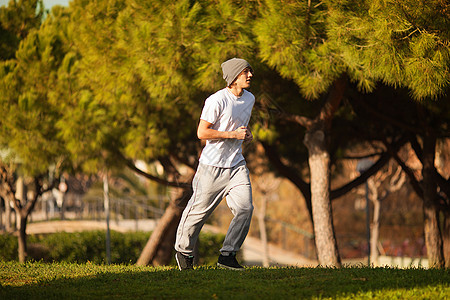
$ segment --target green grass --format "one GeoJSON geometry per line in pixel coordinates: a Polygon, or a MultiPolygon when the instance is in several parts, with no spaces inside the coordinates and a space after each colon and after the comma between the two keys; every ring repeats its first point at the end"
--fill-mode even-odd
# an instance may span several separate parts
{"type": "Polygon", "coordinates": [[[37,262],[22,264],[15,262],[0,262],[0,299],[169,299],[324,299],[328,298],[337,299],[450,299],[450,270],[433,269],[353,268],[330,269],[326,268],[248,268],[243,271],[232,271],[208,267],[199,267],[192,271],[180,271],[174,267],[140,267],[132,265],[107,265],[63,263],[46,264],[37,262]]]}

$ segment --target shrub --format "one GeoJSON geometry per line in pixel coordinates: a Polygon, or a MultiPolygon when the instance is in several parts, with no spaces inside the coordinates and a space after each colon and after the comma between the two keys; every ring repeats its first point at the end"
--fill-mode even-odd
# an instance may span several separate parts
{"type": "Polygon", "coordinates": [[[10,234],[3,234],[1,235],[0,236],[0,261],[5,261],[16,260],[17,258],[18,248],[18,244],[17,237],[14,236],[10,234]]]}
{"type": "MultiPolygon", "coordinates": [[[[29,235],[27,240],[29,257],[34,260],[48,262],[67,262],[84,263],[89,261],[98,264],[106,263],[106,236],[105,231],[97,230],[99,231],[87,231],[72,233],[67,233],[63,232],[45,235],[29,235]]],[[[151,233],[147,232],[136,232],[122,233],[111,230],[111,262],[115,264],[134,264],[137,260],[147,241],[151,233]]],[[[224,238],[222,234],[201,233],[199,239],[199,264],[215,264],[217,260],[218,252],[222,245],[224,238]]],[[[17,237],[8,234],[0,235],[0,245],[4,245],[0,250],[0,260],[6,261],[17,260],[17,237]]],[[[176,264],[174,259],[171,264],[176,264]]]]}

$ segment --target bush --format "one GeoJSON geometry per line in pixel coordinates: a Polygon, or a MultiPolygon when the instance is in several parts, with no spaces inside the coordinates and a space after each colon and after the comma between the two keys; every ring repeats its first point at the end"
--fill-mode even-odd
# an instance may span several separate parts
{"type": "MultiPolygon", "coordinates": [[[[29,257],[37,261],[41,260],[45,262],[67,262],[82,263],[89,262],[101,264],[106,262],[106,236],[105,231],[87,231],[72,233],[67,233],[63,232],[45,235],[29,235],[27,240],[29,257]]],[[[111,262],[115,264],[134,264],[137,260],[146,243],[149,238],[151,233],[147,232],[136,232],[122,233],[111,230],[111,262]]],[[[217,260],[218,252],[222,245],[224,239],[224,235],[207,233],[201,233],[199,247],[199,264],[215,264],[217,260]]],[[[0,250],[0,260],[6,261],[17,260],[17,237],[8,234],[0,235],[0,245],[4,245],[0,250]]],[[[176,264],[174,259],[171,264],[176,264]]]]}
{"type": "MultiPolygon", "coordinates": [[[[85,232],[67,233],[58,233],[47,235],[29,236],[29,243],[38,244],[47,249],[47,255],[40,257],[31,257],[36,260],[54,261],[84,263],[88,261],[99,264],[106,262],[106,236],[105,231],[83,231],[85,232]]],[[[111,263],[122,263],[129,264],[135,262],[149,237],[150,233],[138,232],[125,234],[113,231],[111,231],[111,263]]]]}
{"type": "Polygon", "coordinates": [[[18,242],[17,237],[14,236],[10,234],[4,234],[0,235],[0,261],[5,261],[16,260],[18,255],[18,242]]]}
{"type": "Polygon", "coordinates": [[[225,235],[221,234],[205,233],[201,232],[199,238],[199,244],[198,248],[199,254],[199,265],[216,265],[218,257],[220,248],[222,248],[223,240],[224,242],[225,235]]]}

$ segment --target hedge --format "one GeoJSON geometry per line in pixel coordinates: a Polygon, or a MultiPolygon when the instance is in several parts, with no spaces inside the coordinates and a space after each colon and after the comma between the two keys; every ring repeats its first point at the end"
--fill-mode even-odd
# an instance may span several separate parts
{"type": "MultiPolygon", "coordinates": [[[[27,241],[29,259],[38,261],[51,262],[63,262],[84,263],[89,261],[93,263],[102,264],[106,262],[106,236],[105,231],[98,230],[96,231],[87,231],[72,233],[65,233],[65,232],[50,234],[29,235],[27,241]]],[[[118,264],[135,264],[151,233],[149,232],[134,232],[122,233],[111,230],[111,263],[118,264]]],[[[199,247],[199,264],[211,265],[216,263],[218,254],[225,236],[221,234],[201,233],[199,247]]],[[[0,237],[0,261],[9,261],[18,259],[17,251],[18,247],[17,237],[10,234],[2,234],[0,237]]],[[[171,264],[175,264],[174,259],[171,264]]]]}

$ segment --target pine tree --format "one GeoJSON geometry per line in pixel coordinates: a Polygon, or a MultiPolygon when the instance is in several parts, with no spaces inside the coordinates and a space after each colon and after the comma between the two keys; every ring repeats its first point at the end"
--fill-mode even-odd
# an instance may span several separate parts
{"type": "Polygon", "coordinates": [[[346,77],[364,92],[374,91],[378,81],[396,87],[407,87],[414,99],[420,99],[438,97],[448,89],[449,80],[448,5],[441,1],[434,1],[435,6],[430,6],[424,2],[406,1],[309,1],[305,2],[291,1],[278,2],[267,0],[260,8],[261,17],[256,21],[255,32],[262,60],[275,69],[284,77],[295,81],[304,97],[308,99],[328,97],[322,110],[314,119],[296,116],[286,116],[307,128],[304,141],[310,155],[311,188],[314,226],[316,233],[316,242],[320,263],[326,265],[339,265],[339,258],[335,244],[329,201],[329,167],[328,138],[332,118],[341,101],[345,87],[346,77]],[[324,223],[317,225],[317,221],[326,219],[324,223]],[[274,28],[278,29],[275,34],[270,30],[274,28]]]}
{"type": "Polygon", "coordinates": [[[25,38],[31,30],[39,27],[42,21],[44,9],[42,0],[33,0],[35,1],[23,0],[16,1],[14,0],[10,0],[7,7],[0,7],[0,60],[7,60],[13,58],[21,40],[25,38]]]}
{"type": "Polygon", "coordinates": [[[341,266],[333,225],[330,197],[330,155],[328,149],[328,132],[331,127],[331,120],[343,97],[346,85],[346,80],[343,76],[345,66],[337,56],[331,44],[326,38],[327,10],[325,3],[313,1],[304,2],[290,1],[282,3],[277,1],[267,1],[260,8],[261,17],[256,21],[255,31],[259,46],[261,59],[277,70],[284,77],[294,80],[299,87],[303,96],[314,100],[329,90],[325,104],[318,115],[313,118],[298,118],[300,125],[305,126],[306,130],[304,142],[309,152],[309,157],[312,211],[315,235],[316,247],[320,264],[327,266],[341,266]],[[273,34],[271,27],[279,30],[277,34],[273,34]]]}
{"type": "Polygon", "coordinates": [[[46,191],[52,188],[54,183],[45,182],[45,175],[51,165],[62,167],[68,163],[64,159],[67,155],[56,126],[60,116],[57,103],[52,100],[52,93],[58,89],[58,77],[60,73],[60,67],[63,63],[68,50],[64,48],[59,24],[52,23],[52,19],[48,19],[39,30],[32,30],[22,42],[15,54],[15,59],[0,63],[0,104],[2,108],[0,115],[0,144],[3,149],[7,149],[14,156],[12,161],[21,166],[18,172],[32,177],[34,184],[34,196],[30,199],[16,199],[15,194],[14,177],[13,168],[6,168],[7,164],[2,163],[1,177],[6,199],[12,202],[17,213],[20,217],[19,238],[19,261],[24,262],[27,256],[26,237],[26,231],[27,219],[38,199],[46,191]]]}
{"type": "Polygon", "coordinates": [[[169,180],[175,186],[181,187],[168,208],[162,222],[149,241],[150,250],[144,251],[140,264],[161,263],[168,258],[153,260],[159,249],[165,242],[171,250],[178,220],[191,192],[188,184],[184,184],[173,162],[177,161],[190,165],[194,170],[200,145],[195,136],[195,130],[199,112],[206,96],[223,83],[220,74],[220,62],[249,50],[248,39],[242,40],[243,35],[251,29],[244,30],[245,14],[252,12],[251,6],[241,10],[237,4],[223,1],[216,5],[215,1],[177,1],[169,3],[165,1],[98,1],[75,1],[71,4],[74,35],[73,42],[81,57],[78,66],[78,84],[84,88],[85,101],[78,100],[71,112],[74,116],[81,115],[77,110],[80,104],[86,102],[98,115],[80,121],[69,115],[65,119],[63,134],[67,142],[76,141],[93,148],[71,147],[72,155],[93,154],[92,159],[85,160],[85,169],[98,169],[102,165],[110,166],[117,162],[125,164],[135,169],[131,161],[139,159],[149,162],[159,160],[167,170],[169,180]],[[98,158],[108,158],[104,162],[98,158]]]}
{"type": "MultiPolygon", "coordinates": [[[[335,5],[330,16],[332,28],[329,33],[330,39],[334,40],[341,53],[344,62],[349,67],[348,72],[351,77],[363,90],[372,91],[377,81],[399,88],[403,87],[409,89],[412,99],[420,101],[428,101],[445,97],[450,81],[450,39],[449,31],[450,21],[448,17],[449,4],[444,1],[377,1],[373,0],[360,3],[366,9],[360,10],[354,10],[352,6],[342,9],[341,5],[335,5]]],[[[422,129],[428,129],[422,134],[423,142],[422,148],[423,152],[421,159],[423,163],[423,178],[424,188],[422,196],[424,201],[425,229],[425,237],[430,265],[440,267],[444,266],[444,260],[442,246],[442,239],[439,227],[438,206],[436,202],[437,196],[437,188],[434,177],[436,170],[434,163],[437,139],[435,130],[422,123],[422,129]]]]}

